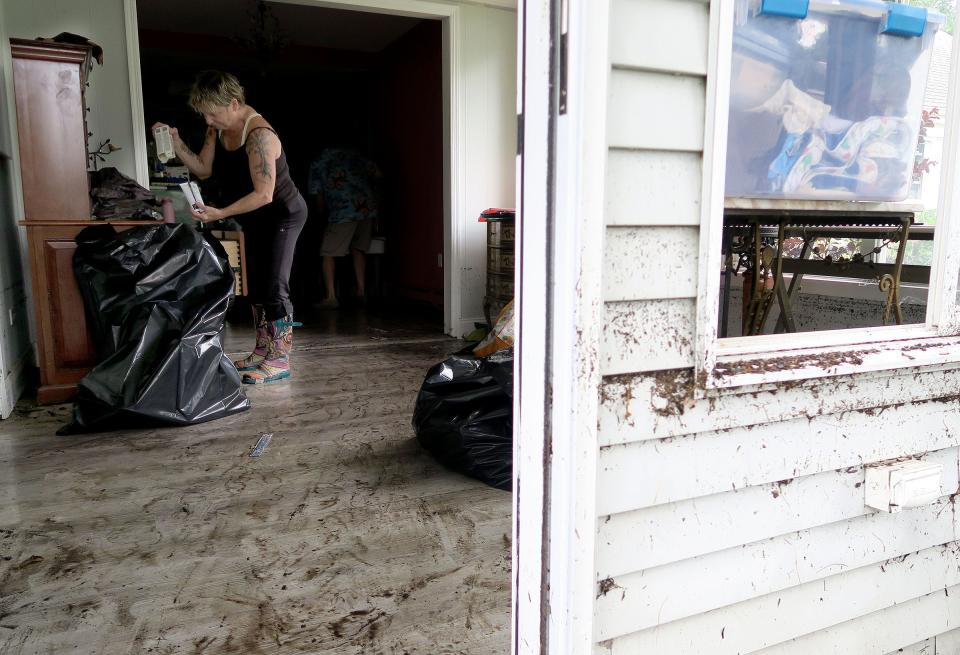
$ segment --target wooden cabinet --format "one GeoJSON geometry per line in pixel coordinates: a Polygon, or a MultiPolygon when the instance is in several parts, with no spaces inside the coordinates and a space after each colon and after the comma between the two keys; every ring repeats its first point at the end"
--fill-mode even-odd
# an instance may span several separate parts
{"type": "Polygon", "coordinates": [[[36,318],[41,383],[37,400],[42,404],[68,401],[76,392],[76,384],[96,362],[95,349],[87,327],[83,304],[72,268],[75,235],[84,227],[92,224],[87,169],[87,133],[85,117],[84,92],[91,56],[89,47],[16,39],[11,39],[22,183],[34,307],[36,318]]]}
{"type": "Polygon", "coordinates": [[[38,401],[43,404],[67,401],[76,393],[76,384],[96,362],[95,349],[86,321],[83,303],[73,271],[73,254],[77,247],[73,239],[83,226],[66,225],[62,226],[27,226],[32,274],[33,293],[37,322],[41,383],[38,393],[38,401]]]}
{"type": "Polygon", "coordinates": [[[87,131],[85,117],[84,92],[91,56],[89,47],[11,39],[25,217],[27,221],[90,221],[91,216],[87,169],[87,131]]]}
{"type": "MultiPolygon", "coordinates": [[[[39,355],[40,383],[37,400],[42,404],[65,402],[76,394],[76,384],[96,362],[95,346],[88,330],[84,306],[73,270],[73,255],[76,249],[75,237],[82,229],[95,223],[91,215],[87,161],[87,133],[84,91],[91,60],[90,47],[17,39],[11,39],[25,217],[23,223],[27,232],[39,355]]],[[[237,293],[246,293],[245,265],[242,235],[223,233],[220,238],[237,243],[231,254],[231,262],[238,280],[237,293]]],[[[109,223],[119,229],[155,222],[118,220],[109,223]]]]}

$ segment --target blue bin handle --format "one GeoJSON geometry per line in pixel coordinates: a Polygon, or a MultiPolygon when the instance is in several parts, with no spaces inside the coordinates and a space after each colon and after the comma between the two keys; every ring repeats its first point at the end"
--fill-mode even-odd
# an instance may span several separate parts
{"type": "Polygon", "coordinates": [[[809,0],[762,0],[760,11],[760,15],[764,15],[775,16],[798,19],[803,19],[807,17],[809,6],[809,0]]]}
{"type": "Polygon", "coordinates": [[[928,12],[927,8],[895,3],[887,3],[887,10],[881,32],[885,34],[907,37],[918,37],[923,35],[928,18],[928,12]]]}

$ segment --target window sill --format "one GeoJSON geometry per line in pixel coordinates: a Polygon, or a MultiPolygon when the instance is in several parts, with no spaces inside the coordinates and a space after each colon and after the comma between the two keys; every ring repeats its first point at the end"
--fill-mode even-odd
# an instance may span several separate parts
{"type": "Polygon", "coordinates": [[[914,325],[838,331],[723,339],[718,342],[717,361],[703,384],[705,394],[751,391],[753,387],[777,384],[807,382],[834,377],[885,371],[903,373],[960,368],[960,337],[940,337],[923,325],[914,325]],[[790,340],[790,348],[784,348],[786,338],[790,340]]]}

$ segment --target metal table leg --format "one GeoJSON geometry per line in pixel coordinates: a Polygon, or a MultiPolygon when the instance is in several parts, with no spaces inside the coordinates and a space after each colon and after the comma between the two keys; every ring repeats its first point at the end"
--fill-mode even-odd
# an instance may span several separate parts
{"type": "Polygon", "coordinates": [[[728,324],[731,284],[731,280],[733,273],[732,229],[724,227],[722,252],[724,257],[723,286],[722,302],[720,304],[720,313],[718,329],[718,334],[720,338],[725,338],[728,334],[728,324]]]}
{"type": "Polygon", "coordinates": [[[903,325],[902,309],[899,296],[901,271],[909,236],[909,229],[911,222],[909,218],[904,218],[901,225],[897,257],[893,274],[886,274],[880,278],[879,287],[881,291],[887,293],[887,299],[883,321],[884,325],[889,324],[892,311],[897,325],[903,325]]]}
{"type": "MultiPolygon", "coordinates": [[[[790,283],[785,292],[785,298],[780,299],[781,312],[774,330],[775,333],[788,332],[796,332],[796,327],[792,312],[792,301],[798,289],[803,277],[803,273],[794,273],[790,283]],[[785,324],[785,319],[789,316],[789,324],[785,324]]],[[[798,260],[804,260],[807,254],[810,242],[813,237],[803,237],[803,243],[798,260]]],[[[779,284],[783,286],[783,280],[781,275],[779,284]]]]}
{"type": "Polygon", "coordinates": [[[785,234],[785,221],[781,220],[778,227],[777,244],[775,254],[775,259],[771,262],[766,262],[768,271],[772,273],[773,281],[773,288],[769,290],[764,289],[764,296],[766,300],[757,334],[761,334],[773,303],[773,297],[776,297],[787,329],[791,332],[795,331],[792,313],[788,300],[785,296],[782,272],[782,265],[785,234]],[[773,270],[771,271],[771,264],[773,264],[773,270]]]}
{"type": "Polygon", "coordinates": [[[761,334],[769,313],[770,307],[775,294],[774,288],[767,289],[766,280],[774,274],[772,266],[776,258],[776,252],[774,248],[763,245],[760,222],[754,224],[754,256],[753,285],[750,302],[745,317],[745,323],[744,335],[749,336],[761,334]]]}

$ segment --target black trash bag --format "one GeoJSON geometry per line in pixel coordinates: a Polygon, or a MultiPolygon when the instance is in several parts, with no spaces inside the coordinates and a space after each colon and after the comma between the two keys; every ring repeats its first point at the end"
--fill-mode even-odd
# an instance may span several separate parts
{"type": "Polygon", "coordinates": [[[240,374],[223,352],[222,337],[226,312],[233,293],[234,276],[222,246],[215,238],[199,234],[187,225],[162,224],[142,226],[118,233],[109,225],[92,226],[79,232],[73,265],[99,355],[97,364],[79,383],[72,424],[60,429],[59,435],[126,428],[197,424],[247,410],[250,404],[242,389],[240,374]]]}
{"type": "Polygon", "coordinates": [[[447,467],[482,481],[494,487],[509,491],[512,487],[513,425],[512,407],[513,385],[513,351],[511,347],[483,359],[464,354],[455,354],[430,369],[418,395],[413,420],[413,426],[420,444],[447,467]]]}

